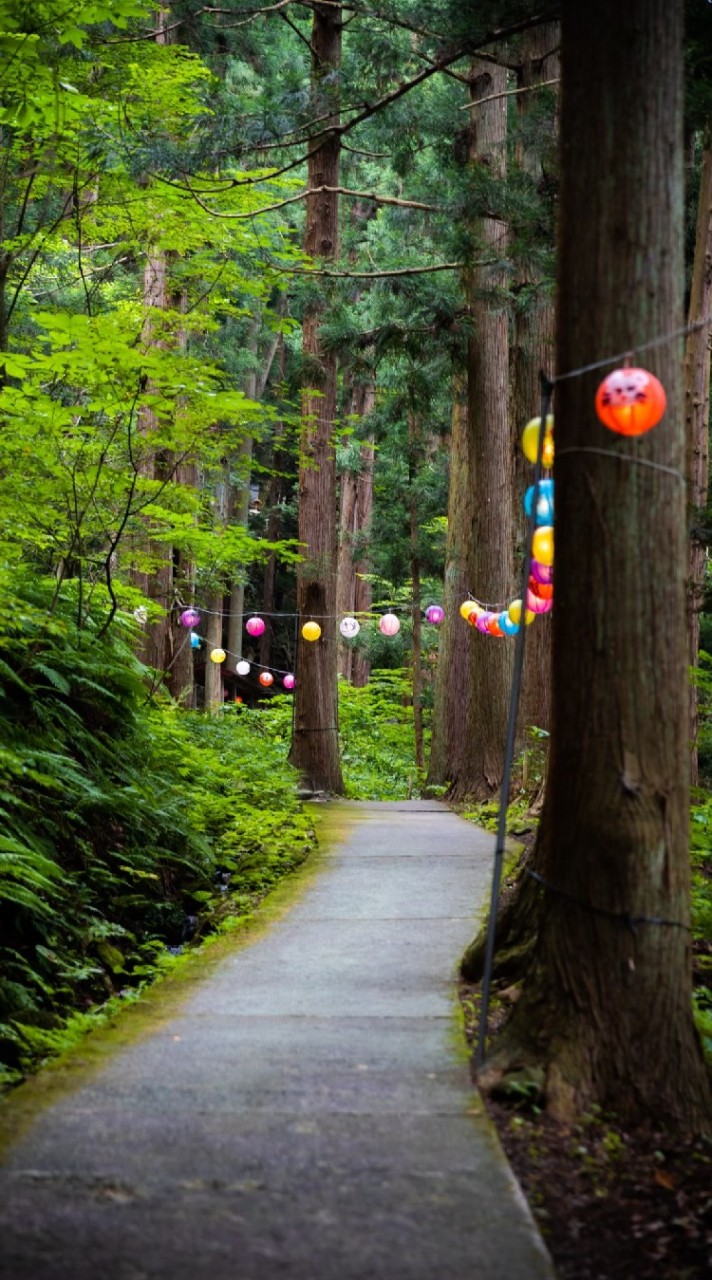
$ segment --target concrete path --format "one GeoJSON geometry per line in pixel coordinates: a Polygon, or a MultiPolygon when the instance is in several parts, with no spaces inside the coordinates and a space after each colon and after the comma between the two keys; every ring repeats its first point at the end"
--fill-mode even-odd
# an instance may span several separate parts
{"type": "Polygon", "coordinates": [[[554,1275],[531,1218],[472,1087],[454,1026],[454,971],[459,955],[474,931],[474,912],[486,893],[493,840],[436,803],[339,805],[347,832],[325,859],[323,869],[285,918],[247,947],[239,947],[188,998],[172,1021],[110,1059],[98,1073],[49,1107],[10,1151],[0,1178],[0,1276],[5,1280],[536,1280],[554,1275]]]}

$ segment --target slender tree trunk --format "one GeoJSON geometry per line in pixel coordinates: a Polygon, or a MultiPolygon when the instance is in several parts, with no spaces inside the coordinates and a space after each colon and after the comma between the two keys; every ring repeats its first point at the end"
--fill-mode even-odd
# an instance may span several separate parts
{"type": "Polygon", "coordinates": [[[218,589],[209,593],[207,607],[208,611],[205,623],[205,671],[204,704],[206,711],[214,713],[223,706],[223,680],[222,665],[211,660],[210,655],[213,650],[222,647],[223,639],[223,606],[224,600],[222,591],[218,589]]]}
{"type": "Polygon", "coordinates": [[[422,452],[421,429],[416,413],[411,410],[409,418],[410,474],[409,526],[412,599],[412,681],[415,760],[418,771],[422,775],[425,768],[423,716],[422,632],[421,619],[422,606],[419,543],[419,519],[414,487],[417,471],[417,459],[422,452]]]}
{"type": "MultiPolygon", "coordinates": [[[[358,468],[343,470],[341,478],[337,573],[337,618],[352,614],[370,606],[370,599],[365,607],[361,601],[362,595],[359,589],[360,579],[359,575],[367,571],[368,563],[363,551],[363,541],[368,535],[372,510],[372,481],[374,450],[373,442],[369,441],[360,448],[358,468]]],[[[351,416],[363,418],[372,412],[375,401],[375,388],[372,382],[354,387],[351,404],[351,416]]],[[[359,664],[360,651],[351,645],[339,642],[339,672],[344,678],[355,682],[355,673],[364,663],[359,664]]]]}
{"type": "MultiPolygon", "coordinates": [[[[373,480],[375,449],[374,441],[372,437],[362,446],[361,453],[362,468],[357,481],[357,506],[359,530],[362,541],[362,553],[357,560],[355,582],[355,597],[354,604],[356,614],[361,616],[369,613],[372,606],[372,585],[368,572],[370,568],[370,560],[364,552],[364,545],[370,535],[373,505],[373,480]]],[[[369,683],[371,670],[370,662],[364,649],[358,647],[354,653],[352,667],[352,682],[355,688],[364,687],[369,683]]],[[[374,404],[369,400],[371,409],[374,404]]],[[[371,392],[375,397],[375,388],[371,392]]]]}
{"type": "MultiPolygon", "coordinates": [[[[700,187],[693,271],[688,320],[690,325],[701,326],[688,334],[685,354],[686,460],[688,523],[691,530],[688,563],[687,609],[688,623],[688,660],[691,667],[696,668],[699,662],[700,614],[703,605],[706,558],[706,544],[696,531],[702,523],[702,513],[707,503],[709,470],[710,350],[712,299],[712,124],[705,134],[700,187]]],[[[690,703],[691,782],[696,785],[698,781],[698,702],[696,685],[691,681],[690,703]]]]}
{"type": "MultiPolygon", "coordinates": [[[[551,288],[533,255],[518,271],[512,362],[512,413],[517,502],[516,509],[517,546],[523,548],[525,524],[522,502],[524,491],[531,482],[532,470],[518,445],[521,433],[528,420],[539,414],[540,394],[540,370],[552,373],[554,364],[554,306],[551,288]]],[[[542,92],[531,87],[559,76],[559,24],[551,22],[530,29],[521,36],[521,57],[516,87],[529,90],[516,96],[517,120],[516,162],[535,189],[538,199],[544,200],[553,181],[555,121],[542,123],[542,92]],[[542,144],[542,135],[548,123],[550,131],[542,144]]],[[[550,615],[544,615],[528,630],[520,702],[520,728],[522,735],[529,726],[549,729],[551,686],[551,632],[550,615]]]]}
{"type": "Polygon", "coordinates": [[[430,754],[427,779],[427,787],[443,787],[462,774],[468,739],[467,724],[468,691],[471,685],[475,648],[471,629],[459,614],[459,607],[471,592],[474,572],[474,488],[472,484],[472,443],[467,412],[464,376],[456,376],[453,380],[448,511],[443,598],[444,619],[440,627],[430,754]]]}
{"type": "MultiPolygon", "coordinates": [[[[297,609],[302,620],[315,619],[323,630],[318,642],[307,642],[300,636],[298,646],[294,725],[291,759],[313,790],[339,794],[343,792],[338,736],[336,589],[336,469],[333,437],[336,417],[336,357],[323,349],[319,332],[325,303],[323,299],[312,301],[303,319],[303,351],[307,383],[302,402],[302,427],[299,481],[299,538],[306,548],[297,581],[297,609]]],[[[337,187],[339,178],[340,136],[338,132],[338,75],[341,51],[341,7],[327,7],[316,3],[313,8],[312,47],[312,83],[316,100],[330,112],[327,124],[336,127],[310,155],[308,163],[308,188],[337,187]]],[[[336,256],[338,244],[338,197],[334,191],[323,191],[307,199],[305,248],[311,257],[329,262],[336,256]]]]}
{"type": "MultiPolygon", "coordinates": [[[[468,427],[471,437],[472,470],[469,479],[474,489],[474,591],[484,603],[506,607],[512,597],[514,519],[513,504],[514,474],[508,410],[508,330],[507,275],[500,266],[480,266],[467,271],[467,296],[475,334],[468,341],[468,427]]],[[[468,747],[451,779],[450,796],[454,798],[487,799],[501,785],[511,678],[513,647],[507,640],[471,631],[470,639],[475,648],[467,716],[468,747]]],[[[489,179],[504,179],[506,170],[507,106],[503,95],[507,86],[507,70],[491,62],[475,61],[471,74],[471,100],[489,99],[471,111],[469,154],[471,166],[487,173],[489,179]]],[[[507,226],[500,217],[479,217],[472,225],[474,251],[501,263],[507,248],[507,226]]]]}
{"type": "MultiPolygon", "coordinates": [[[[661,424],[637,440],[617,436],[598,423],[592,406],[600,371],[566,378],[558,384],[556,409],[557,607],[553,616],[553,690],[550,765],[541,830],[541,866],[546,885],[538,947],[511,1020],[494,1045],[481,1079],[487,1087],[515,1065],[528,1064],[554,1115],[566,1120],[595,1103],[612,1110],[624,1123],[644,1119],[690,1129],[709,1121],[710,1088],[691,1014],[688,828],[688,706],[684,615],[686,562],[683,405],[680,340],[670,338],[641,357],[667,389],[668,410],[661,424]]],[[[562,179],[558,272],[558,368],[563,374],[672,332],[682,323],[682,0],[564,0],[562,11],[562,179]],[[625,121],[626,147],[620,147],[620,121],[625,121]]]]}

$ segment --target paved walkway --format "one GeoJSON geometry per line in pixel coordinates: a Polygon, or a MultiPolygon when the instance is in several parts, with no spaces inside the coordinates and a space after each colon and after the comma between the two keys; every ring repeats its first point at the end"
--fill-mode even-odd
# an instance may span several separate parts
{"type": "Polygon", "coordinates": [[[487,888],[493,840],[436,803],[339,805],[347,827],[314,881],[284,919],[247,947],[239,947],[189,996],[174,1019],[109,1059],[100,1072],[54,1103],[12,1148],[0,1177],[0,1276],[5,1280],[540,1280],[553,1274],[525,1203],[473,1092],[453,1024],[453,974],[458,957],[474,931],[473,915],[487,888]]]}

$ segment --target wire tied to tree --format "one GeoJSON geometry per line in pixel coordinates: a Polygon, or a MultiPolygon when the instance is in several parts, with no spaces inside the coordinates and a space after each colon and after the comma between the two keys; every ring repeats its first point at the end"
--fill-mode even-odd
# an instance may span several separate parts
{"type": "Polygon", "coordinates": [[[636,926],[643,924],[674,927],[691,933],[691,926],[679,921],[660,917],[652,917],[641,915],[633,915],[627,911],[616,911],[586,902],[570,892],[552,884],[538,872],[530,868],[525,868],[525,874],[541,885],[545,890],[574,904],[584,911],[590,914],[620,921],[628,927],[632,933],[636,933],[636,926]]]}

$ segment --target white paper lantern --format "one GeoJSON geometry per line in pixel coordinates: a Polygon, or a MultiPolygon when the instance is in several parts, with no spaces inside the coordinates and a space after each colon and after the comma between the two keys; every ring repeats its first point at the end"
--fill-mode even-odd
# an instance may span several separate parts
{"type": "Polygon", "coordinates": [[[240,660],[236,665],[236,671],[238,675],[244,676],[248,675],[250,671],[250,664],[245,660],[240,660]]]}
{"type": "Polygon", "coordinates": [[[341,620],[339,628],[341,635],[346,638],[353,638],[360,632],[360,625],[356,618],[350,617],[346,617],[341,620]]]}

